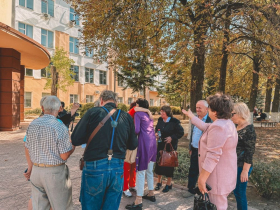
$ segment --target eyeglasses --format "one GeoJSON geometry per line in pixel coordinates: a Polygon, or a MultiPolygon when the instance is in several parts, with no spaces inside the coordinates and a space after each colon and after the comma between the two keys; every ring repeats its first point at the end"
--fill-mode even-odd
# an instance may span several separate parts
{"type": "Polygon", "coordinates": [[[232,117],[237,113],[231,113],[232,117]]]}

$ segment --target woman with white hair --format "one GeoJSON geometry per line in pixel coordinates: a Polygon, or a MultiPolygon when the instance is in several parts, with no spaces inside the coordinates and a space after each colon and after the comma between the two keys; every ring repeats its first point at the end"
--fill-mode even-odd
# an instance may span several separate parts
{"type": "Polygon", "coordinates": [[[249,109],[245,103],[242,102],[234,104],[234,108],[232,114],[232,121],[237,124],[238,140],[238,144],[236,149],[237,155],[237,166],[238,166],[236,187],[234,191],[234,194],[236,198],[237,204],[237,210],[247,210],[247,202],[246,191],[248,179],[251,173],[253,168],[253,164],[252,159],[253,159],[253,155],[255,151],[256,135],[253,124],[250,123],[250,117],[251,117],[249,109]]]}

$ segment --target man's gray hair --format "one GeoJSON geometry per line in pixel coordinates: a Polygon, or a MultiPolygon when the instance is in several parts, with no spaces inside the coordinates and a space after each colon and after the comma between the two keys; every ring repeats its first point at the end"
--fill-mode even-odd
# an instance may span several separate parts
{"type": "Polygon", "coordinates": [[[43,99],[40,100],[40,105],[42,108],[44,100],[49,96],[45,96],[41,98],[43,99]]]}
{"type": "Polygon", "coordinates": [[[209,106],[206,100],[200,100],[197,102],[202,102],[207,109],[209,106]]]}
{"type": "Polygon", "coordinates": [[[52,113],[59,111],[61,105],[61,101],[55,96],[48,96],[43,102],[43,104],[44,110],[52,113]]]}
{"type": "Polygon", "coordinates": [[[117,102],[117,94],[114,92],[109,90],[105,90],[103,91],[102,91],[100,95],[100,99],[101,99],[105,102],[111,100],[113,100],[116,104],[117,102]]]}

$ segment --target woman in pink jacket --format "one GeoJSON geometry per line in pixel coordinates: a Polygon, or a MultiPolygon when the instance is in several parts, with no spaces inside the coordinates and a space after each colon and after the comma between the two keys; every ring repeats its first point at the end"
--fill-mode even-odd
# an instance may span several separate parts
{"type": "Polygon", "coordinates": [[[183,110],[183,113],[187,115],[191,120],[192,124],[193,124],[203,131],[202,135],[199,142],[199,168],[200,174],[198,180],[198,184],[199,190],[203,193],[208,193],[211,202],[216,205],[218,210],[226,210],[228,206],[227,197],[235,188],[237,177],[237,159],[236,150],[238,139],[238,135],[234,123],[230,120],[233,107],[233,102],[228,95],[218,93],[208,97],[207,101],[209,105],[209,117],[212,119],[213,123],[205,123],[197,118],[190,110],[188,111],[183,110]],[[212,190],[208,192],[206,188],[206,183],[212,187],[212,190]]]}

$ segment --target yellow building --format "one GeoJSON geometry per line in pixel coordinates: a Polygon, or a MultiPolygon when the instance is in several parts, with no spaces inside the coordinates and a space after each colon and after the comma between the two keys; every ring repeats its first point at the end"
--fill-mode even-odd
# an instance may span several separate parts
{"type": "MultiPolygon", "coordinates": [[[[69,53],[69,57],[76,62],[71,68],[76,74],[74,77],[75,81],[74,85],[68,87],[66,92],[59,90],[58,95],[61,101],[64,101],[66,106],[74,102],[85,103],[92,102],[98,99],[101,91],[105,89],[114,91],[118,93],[119,103],[129,104],[138,98],[144,96],[139,93],[132,93],[132,89],[121,90],[124,89],[119,86],[117,81],[115,81],[114,73],[112,69],[108,68],[107,63],[100,63],[93,60],[91,54],[85,53],[85,49],[78,45],[79,42],[81,23],[75,14],[75,12],[71,6],[63,1],[45,0],[46,1],[36,0],[19,0],[15,2],[15,17],[14,25],[16,29],[45,46],[51,55],[53,55],[55,47],[61,47],[69,53]]],[[[45,95],[49,95],[51,91],[44,88],[47,80],[45,69],[25,69],[25,110],[39,108],[40,99],[45,95]]],[[[164,104],[165,100],[158,97],[158,93],[155,91],[146,90],[146,97],[151,106],[159,106],[164,104]]]]}

